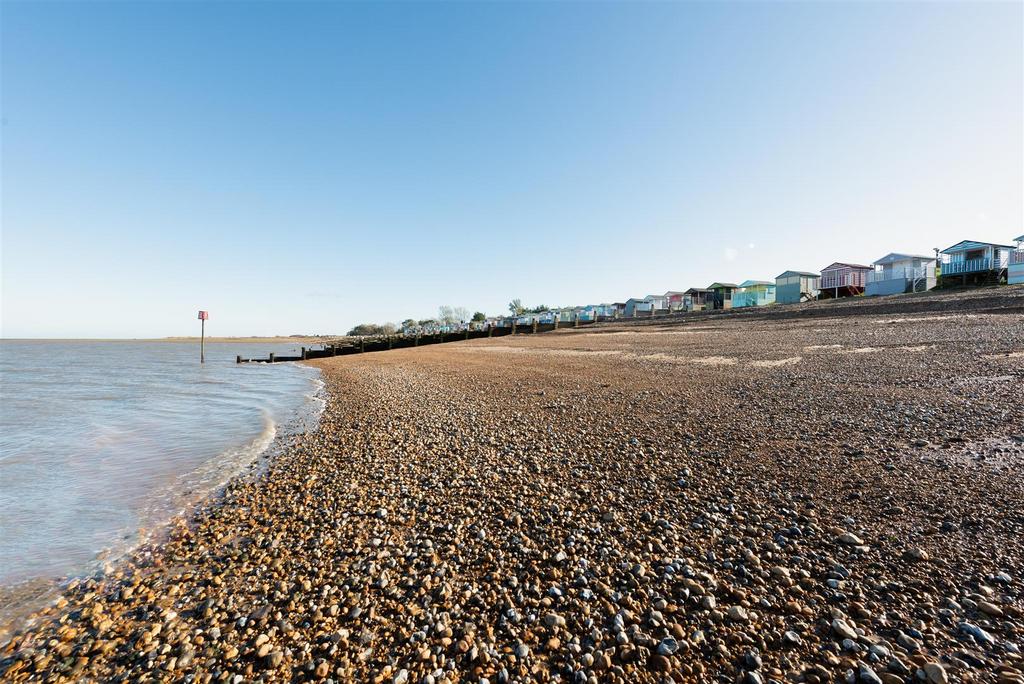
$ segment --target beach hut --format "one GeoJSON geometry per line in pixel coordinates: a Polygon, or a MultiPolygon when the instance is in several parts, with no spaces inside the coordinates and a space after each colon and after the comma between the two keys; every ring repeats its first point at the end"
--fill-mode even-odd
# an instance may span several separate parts
{"type": "Polygon", "coordinates": [[[942,287],[975,285],[998,284],[1007,280],[1007,272],[1011,255],[1015,250],[1014,246],[992,243],[965,240],[941,251],[941,257],[939,282],[942,287]]]}
{"type": "Polygon", "coordinates": [[[740,284],[733,294],[732,301],[733,308],[763,306],[776,303],[776,286],[773,281],[747,280],[740,284]]]}
{"type": "Polygon", "coordinates": [[[822,269],[820,283],[820,295],[822,299],[863,295],[869,273],[874,270],[871,266],[841,262],[836,262],[822,269]]]}
{"type": "Polygon", "coordinates": [[[714,309],[732,309],[732,295],[738,286],[732,283],[714,282],[706,288],[714,293],[713,304],[714,309]]]}
{"type": "Polygon", "coordinates": [[[788,270],[776,277],[776,303],[784,304],[797,303],[816,300],[820,292],[820,274],[809,272],[788,270]]]}
{"type": "Polygon", "coordinates": [[[698,311],[709,310],[713,308],[714,298],[714,291],[704,288],[690,288],[684,292],[683,307],[684,311],[698,311]]]}
{"type": "Polygon", "coordinates": [[[928,291],[936,286],[936,261],[934,257],[899,253],[891,253],[873,262],[874,270],[869,274],[864,293],[869,296],[875,296],[928,291]]]}
{"type": "Polygon", "coordinates": [[[652,295],[654,294],[645,296],[644,301],[649,302],[653,313],[665,313],[667,310],[667,301],[665,295],[652,295]]]}
{"type": "Polygon", "coordinates": [[[651,315],[653,308],[652,303],[645,298],[630,298],[625,303],[624,315],[628,318],[635,317],[642,315],[651,315]]]}
{"type": "Polygon", "coordinates": [[[666,304],[666,308],[670,311],[680,311],[684,310],[684,292],[674,291],[668,291],[663,295],[666,304]]]}
{"type": "Polygon", "coordinates": [[[1024,283],[1024,235],[1015,238],[1016,248],[1010,255],[1008,270],[1008,283],[1013,284],[1019,284],[1024,283]]]}

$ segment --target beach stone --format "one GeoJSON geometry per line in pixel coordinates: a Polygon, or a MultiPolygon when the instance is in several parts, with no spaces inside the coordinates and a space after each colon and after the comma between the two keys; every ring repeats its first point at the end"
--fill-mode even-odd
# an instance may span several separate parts
{"type": "Polygon", "coordinates": [[[661,656],[670,656],[675,654],[680,648],[679,643],[675,638],[667,637],[658,644],[657,651],[661,656]]]}
{"type": "Polygon", "coordinates": [[[985,614],[996,617],[1002,617],[1004,613],[1001,608],[993,603],[986,601],[978,601],[978,609],[985,614]]]}
{"type": "Polygon", "coordinates": [[[911,547],[906,553],[907,559],[914,561],[926,561],[930,558],[928,553],[924,550],[918,547],[911,547]]]}
{"type": "Polygon", "coordinates": [[[845,620],[837,618],[832,621],[831,626],[833,632],[842,639],[848,639],[854,641],[857,639],[857,633],[845,620]]]}
{"type": "Polygon", "coordinates": [[[941,664],[934,662],[928,662],[922,668],[930,684],[948,684],[948,677],[944,668],[941,664]]]}
{"type": "Polygon", "coordinates": [[[749,618],[748,614],[745,608],[737,605],[729,607],[727,614],[730,619],[737,622],[746,622],[749,618]]]}

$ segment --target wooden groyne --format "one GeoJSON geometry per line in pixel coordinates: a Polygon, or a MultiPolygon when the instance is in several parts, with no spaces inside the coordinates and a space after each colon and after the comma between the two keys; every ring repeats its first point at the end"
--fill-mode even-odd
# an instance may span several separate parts
{"type": "Polygon", "coordinates": [[[333,343],[326,343],[317,348],[300,347],[300,355],[281,355],[272,352],[266,358],[244,358],[240,355],[236,356],[236,363],[271,363],[299,361],[362,353],[386,351],[395,349],[517,334],[534,334],[553,331],[562,328],[576,328],[592,325],[595,321],[577,321],[571,322],[555,322],[543,323],[535,322],[525,325],[493,326],[480,330],[469,329],[454,332],[423,334],[399,334],[369,337],[351,338],[333,343]]]}

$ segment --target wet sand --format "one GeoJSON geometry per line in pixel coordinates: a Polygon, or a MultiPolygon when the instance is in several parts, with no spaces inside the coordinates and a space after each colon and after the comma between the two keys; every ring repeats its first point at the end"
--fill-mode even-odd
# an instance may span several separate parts
{"type": "Polygon", "coordinates": [[[979,306],[978,295],[942,296],[940,307],[903,306],[898,299],[787,311],[611,325],[320,360],[329,400],[318,431],[294,438],[257,479],[237,479],[161,546],[141,550],[109,576],[70,585],[61,601],[0,651],[0,676],[7,680],[334,681],[440,682],[577,681],[1023,682],[1024,663],[1024,289],[1004,287],[979,306]]]}

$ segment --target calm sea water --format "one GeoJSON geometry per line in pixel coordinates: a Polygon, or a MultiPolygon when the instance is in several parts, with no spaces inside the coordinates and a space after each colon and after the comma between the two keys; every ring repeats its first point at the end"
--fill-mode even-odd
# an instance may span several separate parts
{"type": "Polygon", "coordinates": [[[260,344],[207,344],[206,365],[199,365],[197,343],[1,341],[0,346],[0,590],[28,582],[92,572],[101,559],[120,552],[252,463],[280,430],[297,430],[315,423],[320,407],[318,371],[294,364],[234,364],[235,355],[265,357],[270,350],[282,354],[296,347],[260,344]]]}

